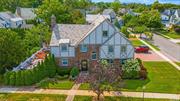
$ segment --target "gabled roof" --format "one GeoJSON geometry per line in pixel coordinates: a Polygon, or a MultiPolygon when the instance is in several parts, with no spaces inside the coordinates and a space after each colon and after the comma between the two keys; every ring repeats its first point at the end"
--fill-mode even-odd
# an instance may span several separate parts
{"type": "Polygon", "coordinates": [[[0,12],[0,14],[1,20],[5,20],[13,18],[15,18],[15,14],[14,16],[11,12],[0,12]]]}
{"type": "Polygon", "coordinates": [[[20,14],[19,17],[20,15],[23,19],[27,20],[30,19],[34,19],[36,16],[35,12],[34,14],[35,9],[33,8],[20,8],[20,7],[16,9],[16,14],[18,14],[17,10],[19,9],[20,10],[20,14]]]}
{"type": "Polygon", "coordinates": [[[115,13],[113,9],[105,9],[102,14],[105,15],[107,15],[111,13],[115,13]]]}
{"type": "Polygon", "coordinates": [[[180,9],[175,10],[177,11],[178,17],[180,17],[180,9]]]}
{"type": "Polygon", "coordinates": [[[104,21],[107,19],[104,16],[100,15],[99,16],[97,19],[95,19],[93,23],[89,25],[68,24],[60,24],[56,25],[54,29],[53,28],[53,33],[51,39],[50,46],[57,46],[59,44],[59,40],[62,39],[70,39],[70,45],[75,46],[79,44],[82,40],[86,38],[86,36],[87,36],[99,25],[104,21]],[[54,37],[53,34],[54,34],[56,38],[57,39],[53,38],[54,37]]]}
{"type": "MultiPolygon", "coordinates": [[[[99,14],[86,14],[86,22],[91,23],[92,23],[101,15],[99,14]]],[[[110,15],[103,15],[104,17],[110,20],[111,19],[110,15]]]]}

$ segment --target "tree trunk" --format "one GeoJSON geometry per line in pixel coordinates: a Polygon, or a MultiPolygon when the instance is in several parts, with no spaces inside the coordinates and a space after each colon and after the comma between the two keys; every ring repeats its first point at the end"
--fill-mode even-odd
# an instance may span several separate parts
{"type": "Polygon", "coordinates": [[[100,101],[100,94],[101,93],[97,94],[97,100],[100,101]]]}

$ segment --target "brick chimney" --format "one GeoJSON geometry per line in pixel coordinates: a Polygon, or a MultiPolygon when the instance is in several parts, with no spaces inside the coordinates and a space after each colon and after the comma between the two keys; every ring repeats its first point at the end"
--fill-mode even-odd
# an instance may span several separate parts
{"type": "Polygon", "coordinates": [[[51,18],[51,30],[53,30],[53,29],[56,25],[56,19],[55,15],[52,15],[51,18]]]}
{"type": "Polygon", "coordinates": [[[16,9],[16,14],[21,17],[21,9],[22,8],[18,7],[16,9]]]}

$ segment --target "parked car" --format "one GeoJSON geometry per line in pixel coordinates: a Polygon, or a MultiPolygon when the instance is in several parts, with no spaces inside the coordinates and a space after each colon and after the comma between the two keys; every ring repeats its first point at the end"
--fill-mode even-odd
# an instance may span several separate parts
{"type": "Polygon", "coordinates": [[[148,53],[149,51],[149,47],[144,45],[142,45],[140,46],[135,48],[135,52],[138,53],[148,53]]]}

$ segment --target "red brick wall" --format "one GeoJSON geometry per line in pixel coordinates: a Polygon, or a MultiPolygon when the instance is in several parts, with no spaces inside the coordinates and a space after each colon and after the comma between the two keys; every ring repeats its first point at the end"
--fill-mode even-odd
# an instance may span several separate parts
{"type": "MultiPolygon", "coordinates": [[[[88,51],[86,52],[81,52],[80,49],[80,45],[78,45],[75,49],[75,57],[67,58],[69,61],[69,65],[68,67],[76,66],[80,68],[81,70],[80,66],[81,68],[81,61],[83,60],[87,60],[88,62],[88,67],[91,68],[95,66],[96,64],[97,66],[97,61],[99,60],[100,52],[99,54],[100,46],[101,45],[88,45],[88,51]],[[96,52],[97,58],[97,60],[92,60],[91,58],[92,52],[96,52]]],[[[120,65],[120,61],[119,59],[115,59],[114,61],[114,65],[118,66],[120,65]]],[[[57,64],[61,66],[61,58],[56,58],[56,60],[57,64]]]]}

